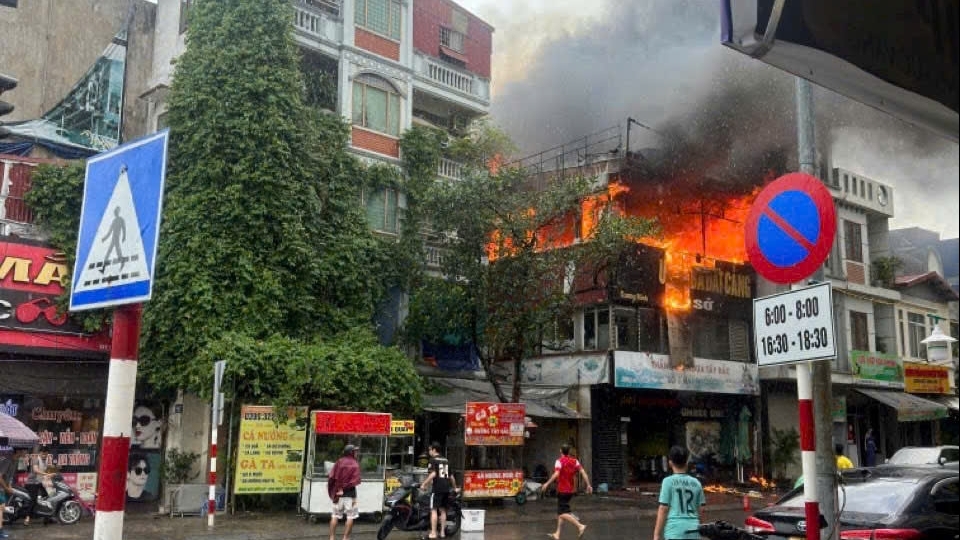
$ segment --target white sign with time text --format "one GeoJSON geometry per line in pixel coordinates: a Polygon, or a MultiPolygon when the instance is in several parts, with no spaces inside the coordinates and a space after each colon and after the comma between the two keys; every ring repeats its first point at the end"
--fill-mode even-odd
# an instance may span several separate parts
{"type": "Polygon", "coordinates": [[[754,299],[754,332],[758,365],[765,366],[834,358],[836,354],[836,347],[831,288],[830,283],[824,282],[812,286],[760,298],[754,299]]]}

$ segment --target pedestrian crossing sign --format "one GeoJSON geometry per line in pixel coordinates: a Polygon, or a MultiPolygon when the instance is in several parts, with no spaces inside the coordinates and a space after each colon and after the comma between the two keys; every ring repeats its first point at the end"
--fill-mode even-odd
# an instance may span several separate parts
{"type": "Polygon", "coordinates": [[[165,130],[144,138],[136,140],[90,158],[87,163],[75,266],[72,276],[70,311],[76,311],[142,302],[151,298],[159,231],[169,131],[165,130]]]}

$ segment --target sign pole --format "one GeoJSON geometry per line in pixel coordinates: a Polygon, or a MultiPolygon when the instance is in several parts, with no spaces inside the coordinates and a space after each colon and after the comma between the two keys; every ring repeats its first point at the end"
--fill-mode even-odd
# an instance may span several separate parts
{"type": "Polygon", "coordinates": [[[804,489],[806,529],[806,540],[820,540],[820,522],[819,497],[816,478],[816,425],[814,415],[814,410],[811,368],[810,363],[802,362],[796,365],[798,400],[802,473],[805,480],[803,485],[804,489]]]}
{"type": "Polygon", "coordinates": [[[131,304],[118,307],[114,310],[112,344],[104,418],[103,440],[101,450],[98,493],[94,532],[94,540],[114,540],[122,537],[126,494],[126,482],[132,424],[130,416],[134,406],[140,325],[141,304],[131,304]]]}
{"type": "Polygon", "coordinates": [[[209,453],[209,488],[207,514],[207,522],[208,528],[213,528],[215,524],[216,502],[217,458],[218,427],[221,422],[221,418],[222,396],[220,392],[220,388],[225,367],[225,361],[221,360],[215,363],[215,371],[211,412],[211,437],[209,453]]]}

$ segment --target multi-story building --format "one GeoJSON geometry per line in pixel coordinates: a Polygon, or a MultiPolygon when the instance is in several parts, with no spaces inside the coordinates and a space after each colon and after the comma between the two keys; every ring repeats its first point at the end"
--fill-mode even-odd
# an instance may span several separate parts
{"type": "MultiPolygon", "coordinates": [[[[864,437],[868,429],[874,429],[880,460],[907,444],[931,444],[941,439],[937,421],[947,415],[947,407],[941,403],[908,392],[910,361],[922,359],[926,348],[920,342],[929,335],[933,324],[930,314],[946,317],[949,303],[956,300],[956,295],[939,276],[927,276],[921,281],[903,280],[897,277],[888,224],[894,213],[894,191],[889,185],[841,168],[831,168],[821,175],[833,194],[838,220],[836,237],[831,254],[823,268],[824,278],[831,283],[838,356],[833,361],[833,440],[845,445],[847,454],[856,464],[863,463],[864,437]]],[[[797,418],[795,368],[786,366],[760,368],[766,407],[765,430],[769,436],[769,426],[793,425],[797,418]]],[[[788,477],[799,475],[798,464],[788,470],[788,477]]],[[[759,293],[773,292],[762,287],[759,293]]]]}

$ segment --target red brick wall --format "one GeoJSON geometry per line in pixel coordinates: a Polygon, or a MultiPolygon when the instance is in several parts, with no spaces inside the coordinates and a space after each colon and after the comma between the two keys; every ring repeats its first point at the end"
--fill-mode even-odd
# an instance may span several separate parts
{"type": "Polygon", "coordinates": [[[355,46],[369,51],[384,57],[399,61],[400,56],[399,47],[399,43],[368,31],[360,27],[355,27],[355,46]]]}
{"type": "Polygon", "coordinates": [[[388,136],[364,129],[353,125],[352,130],[352,147],[359,148],[399,158],[399,140],[388,136]]]}
{"type": "MultiPolygon", "coordinates": [[[[433,57],[438,57],[440,53],[439,32],[441,24],[451,28],[453,3],[444,0],[417,0],[413,6],[413,44],[415,49],[433,57]]],[[[466,69],[485,78],[490,78],[492,46],[492,28],[480,19],[460,8],[468,17],[467,35],[465,36],[464,53],[467,59],[466,69]]]]}

